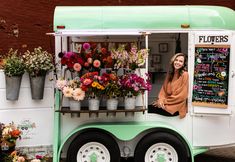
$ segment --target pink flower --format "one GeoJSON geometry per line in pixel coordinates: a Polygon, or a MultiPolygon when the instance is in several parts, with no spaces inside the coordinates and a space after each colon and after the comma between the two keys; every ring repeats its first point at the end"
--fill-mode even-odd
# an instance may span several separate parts
{"type": "Polygon", "coordinates": [[[60,79],[56,81],[56,89],[57,87],[60,91],[61,90],[66,86],[67,82],[66,80],[60,79]]]}
{"type": "Polygon", "coordinates": [[[79,101],[83,100],[85,97],[85,92],[80,88],[76,88],[73,92],[73,99],[79,101]]]}
{"type": "Polygon", "coordinates": [[[137,93],[139,90],[139,88],[138,87],[134,87],[134,89],[137,93]]]}
{"type": "Polygon", "coordinates": [[[80,71],[82,67],[79,63],[75,63],[73,67],[74,70],[78,72],[80,71]]]}
{"type": "Polygon", "coordinates": [[[84,65],[85,67],[89,67],[89,63],[87,62],[85,62],[84,65]]]}
{"type": "Polygon", "coordinates": [[[65,58],[69,58],[73,55],[75,54],[72,52],[66,52],[64,56],[65,58]]]}
{"type": "Polygon", "coordinates": [[[84,43],[83,46],[84,49],[87,50],[91,48],[89,47],[91,47],[89,43],[84,43]]]}
{"type": "Polygon", "coordinates": [[[89,64],[92,64],[93,59],[92,58],[88,58],[87,61],[89,64]]]}
{"type": "Polygon", "coordinates": [[[88,78],[84,79],[83,83],[84,85],[88,85],[92,83],[92,80],[88,78]]]}
{"type": "Polygon", "coordinates": [[[102,63],[98,60],[94,60],[93,65],[94,67],[99,68],[101,64],[102,63]]]}

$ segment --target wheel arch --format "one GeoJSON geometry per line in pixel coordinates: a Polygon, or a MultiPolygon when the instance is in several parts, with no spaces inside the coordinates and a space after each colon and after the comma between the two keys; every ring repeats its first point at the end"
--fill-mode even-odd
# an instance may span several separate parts
{"type": "Polygon", "coordinates": [[[136,145],[135,149],[136,149],[140,142],[144,139],[151,134],[158,133],[167,133],[172,135],[176,137],[185,147],[187,151],[188,158],[192,159],[191,160],[191,161],[195,161],[193,159],[194,155],[193,157],[193,151],[191,146],[186,138],[181,134],[176,131],[176,130],[168,128],[163,127],[159,127],[157,128],[153,128],[149,129],[145,134],[143,131],[144,134],[140,139],[136,145]]]}
{"type": "Polygon", "coordinates": [[[121,123],[93,123],[85,125],[83,125],[77,128],[68,134],[61,143],[59,150],[59,157],[61,154],[62,150],[66,144],[70,144],[73,140],[75,138],[80,134],[84,132],[93,131],[99,131],[108,135],[114,139],[115,140],[120,140],[127,141],[131,140],[135,138],[139,138],[139,139],[136,145],[145,137],[151,133],[164,132],[172,134],[178,138],[186,146],[188,151],[188,155],[193,158],[193,152],[190,144],[185,136],[174,128],[167,124],[161,123],[160,122],[156,124],[151,123],[147,122],[123,122],[121,123]]]}

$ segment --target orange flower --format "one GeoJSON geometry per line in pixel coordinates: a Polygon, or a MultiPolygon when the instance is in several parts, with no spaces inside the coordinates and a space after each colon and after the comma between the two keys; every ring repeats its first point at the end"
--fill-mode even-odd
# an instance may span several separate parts
{"type": "Polygon", "coordinates": [[[11,133],[12,136],[15,137],[19,137],[21,133],[21,130],[20,132],[17,128],[15,131],[14,129],[11,133]]]}

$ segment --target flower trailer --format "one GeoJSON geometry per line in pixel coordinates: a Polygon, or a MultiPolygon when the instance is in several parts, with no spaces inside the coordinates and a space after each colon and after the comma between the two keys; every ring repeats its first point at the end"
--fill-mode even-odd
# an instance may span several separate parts
{"type": "MultiPolygon", "coordinates": [[[[2,93],[1,98],[0,118],[9,122],[8,116],[23,128],[27,125],[33,125],[28,132],[28,138],[19,141],[19,147],[50,145],[53,144],[53,162],[59,162],[62,158],[69,162],[119,162],[122,157],[133,157],[136,162],[194,162],[194,156],[213,148],[233,146],[235,142],[235,102],[232,98],[235,88],[235,65],[233,61],[235,56],[235,12],[228,8],[216,6],[101,6],[81,7],[57,6],[54,13],[54,33],[47,33],[55,36],[56,71],[54,82],[46,82],[45,86],[44,99],[36,102],[27,97],[28,88],[24,76],[22,82],[24,87],[20,93],[18,101],[14,102],[7,101],[2,93]],[[168,71],[170,59],[174,54],[179,52],[186,54],[188,58],[187,65],[189,76],[188,111],[185,117],[181,119],[177,116],[167,116],[157,113],[156,108],[152,106],[152,102],[156,99],[168,71]]],[[[5,86],[1,85],[1,93],[5,91],[5,86]]],[[[1,76],[1,80],[5,79],[1,76]]]]}
{"type": "MultiPolygon", "coordinates": [[[[90,161],[107,162],[119,162],[121,157],[134,157],[136,162],[166,161],[171,162],[194,162],[194,156],[215,147],[231,146],[235,141],[235,118],[233,114],[235,107],[235,102],[232,98],[234,90],[234,55],[235,50],[233,46],[235,39],[235,12],[227,8],[215,6],[108,6],[106,7],[56,7],[54,15],[55,54],[72,52],[79,57],[84,54],[88,58],[100,60],[99,74],[108,73],[107,69],[121,78],[129,73],[136,74],[148,80],[144,73],[150,73],[152,90],[146,89],[137,95],[134,108],[126,110],[124,99],[128,94],[119,97],[117,109],[111,110],[106,108],[106,98],[100,99],[99,108],[95,110],[89,110],[89,103],[82,102],[79,110],[70,110],[63,92],[57,90],[56,94],[54,133],[54,162],[59,162],[59,158],[65,158],[69,162],[73,161],[82,162],[90,161]],[[181,119],[177,116],[170,117],[155,113],[154,107],[150,105],[156,98],[168,70],[171,56],[178,52],[184,52],[188,57],[189,86],[188,101],[188,112],[185,118],[181,119]],[[131,56],[136,55],[143,49],[148,49],[148,56],[138,57],[136,63],[131,56]],[[111,66],[107,66],[104,62],[110,59],[104,55],[109,53],[111,57],[111,66]],[[102,60],[95,56],[97,53],[106,58],[102,60]],[[142,58],[147,60],[142,64],[138,64],[142,58]],[[84,43],[90,43],[90,47],[86,48],[84,43]]],[[[59,69],[56,77],[67,76],[69,64],[64,62],[63,56],[57,58],[59,69]]],[[[76,75],[84,81],[84,74],[97,70],[87,68],[85,63],[78,59],[78,63],[82,65],[76,75]]],[[[128,92],[128,86],[123,89],[128,92]]]]}

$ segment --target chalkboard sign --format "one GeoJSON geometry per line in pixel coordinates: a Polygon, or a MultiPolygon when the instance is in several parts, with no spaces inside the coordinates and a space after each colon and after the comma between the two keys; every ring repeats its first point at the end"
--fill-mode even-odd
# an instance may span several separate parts
{"type": "Polygon", "coordinates": [[[228,82],[229,64],[230,46],[218,46],[212,45],[208,46],[204,45],[204,46],[197,45],[195,48],[195,57],[194,72],[193,93],[192,102],[193,100],[193,105],[198,106],[214,107],[221,108],[227,108],[228,100],[228,82]]]}

